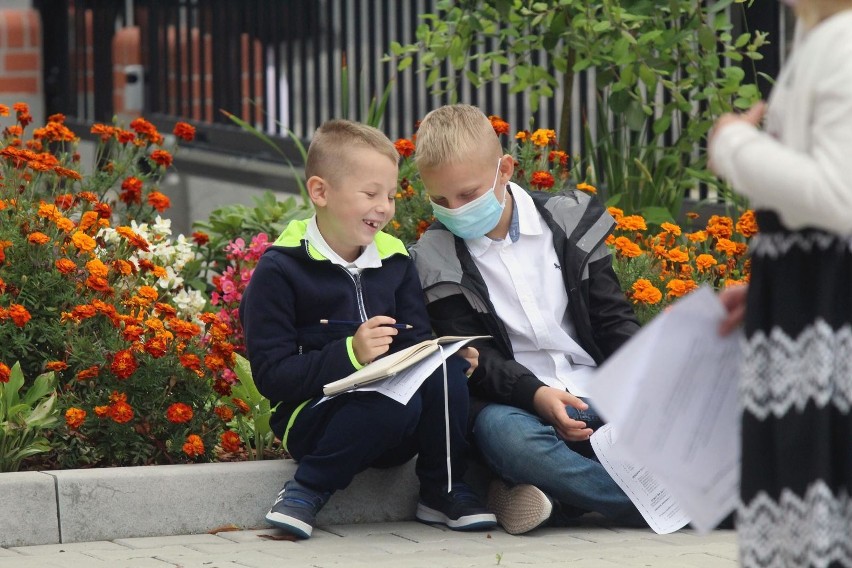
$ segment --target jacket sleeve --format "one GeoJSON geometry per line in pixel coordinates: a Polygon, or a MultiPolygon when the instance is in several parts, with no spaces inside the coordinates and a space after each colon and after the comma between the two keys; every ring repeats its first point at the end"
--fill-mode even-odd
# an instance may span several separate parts
{"type": "Polygon", "coordinates": [[[240,307],[240,316],[245,336],[247,352],[254,380],[260,392],[272,402],[298,402],[322,395],[323,385],[343,377],[355,371],[347,351],[347,342],[345,338],[331,341],[321,349],[300,353],[295,325],[295,306],[297,301],[292,282],[286,276],[287,271],[279,259],[267,254],[260,259],[242,299],[240,307]]]}
{"type": "MultiPolygon", "coordinates": [[[[531,371],[513,359],[505,355],[497,346],[495,340],[481,340],[472,344],[479,350],[479,363],[469,381],[469,388],[472,395],[492,402],[516,406],[534,414],[533,397],[538,388],[545,386],[531,371]]],[[[435,332],[439,335],[488,335],[492,333],[488,328],[482,316],[476,312],[462,294],[455,294],[430,302],[428,309],[435,332]]]]}
{"type": "Polygon", "coordinates": [[[609,357],[638,331],[640,327],[633,310],[622,291],[620,283],[612,267],[612,258],[605,244],[601,243],[588,264],[589,277],[588,284],[588,310],[594,341],[605,357],[609,357]]]}

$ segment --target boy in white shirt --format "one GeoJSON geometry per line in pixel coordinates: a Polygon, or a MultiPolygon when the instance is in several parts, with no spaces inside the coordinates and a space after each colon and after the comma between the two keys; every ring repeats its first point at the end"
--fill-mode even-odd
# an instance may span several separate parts
{"type": "Polygon", "coordinates": [[[514,167],[513,156],[505,155],[488,119],[477,107],[450,104],[428,113],[418,128],[415,160],[438,222],[428,229],[411,251],[422,282],[433,327],[438,334],[491,335],[493,339],[475,344],[480,352],[479,364],[470,379],[474,439],[486,462],[499,477],[489,491],[489,507],[506,530],[514,534],[524,533],[547,521],[554,501],[565,517],[595,511],[618,522],[646,526],[634,505],[595,458],[588,439],[602,421],[581,397],[592,370],[640,329],[611,267],[611,258],[604,241],[614,227],[614,221],[599,201],[573,188],[560,193],[529,192],[510,181],[514,167]]]}

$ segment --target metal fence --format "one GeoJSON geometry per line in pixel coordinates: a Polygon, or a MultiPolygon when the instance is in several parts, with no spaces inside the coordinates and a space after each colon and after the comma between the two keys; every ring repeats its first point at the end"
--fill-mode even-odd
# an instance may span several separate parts
{"type": "MultiPolygon", "coordinates": [[[[47,112],[62,112],[83,122],[108,121],[124,102],[115,85],[124,72],[114,52],[116,34],[129,27],[138,26],[142,86],[124,81],[122,89],[137,89],[142,98],[140,111],[148,118],[163,121],[189,119],[201,124],[199,139],[226,151],[239,151],[245,144],[234,124],[219,110],[225,110],[280,138],[289,130],[304,140],[326,119],[342,116],[344,87],[340,71],[345,61],[349,71],[348,102],[351,118],[359,118],[373,97],[379,96],[389,82],[394,82],[382,128],[391,138],[411,136],[416,119],[449,99],[429,93],[424,75],[410,70],[398,74],[392,63],[381,61],[392,41],[412,43],[421,14],[434,11],[436,0],[317,0],[311,1],[249,0],[35,0],[45,23],[45,74],[47,112]]],[[[459,98],[504,118],[515,128],[527,127],[532,120],[537,127],[555,127],[559,121],[560,91],[533,113],[527,95],[509,93],[509,86],[496,83],[477,89],[462,79],[459,98]]],[[[786,51],[787,15],[777,2],[756,2],[748,10],[748,27],[769,32],[772,42],[763,61],[757,62],[757,71],[774,77],[786,51]]],[[[582,150],[582,116],[593,116],[597,95],[593,76],[582,72],[574,83],[572,117],[571,152],[582,150]]],[[[545,53],[532,53],[530,57],[545,63],[545,53]]],[[[768,91],[768,84],[760,79],[761,88],[768,91]]]]}

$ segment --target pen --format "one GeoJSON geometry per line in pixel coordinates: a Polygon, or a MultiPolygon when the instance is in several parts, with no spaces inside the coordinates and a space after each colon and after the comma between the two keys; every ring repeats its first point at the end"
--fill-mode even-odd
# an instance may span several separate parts
{"type": "MultiPolygon", "coordinates": [[[[332,325],[350,325],[359,326],[365,322],[350,320],[341,320],[325,319],[321,319],[319,324],[332,325]]],[[[413,326],[408,324],[383,324],[391,327],[401,330],[413,329],[413,326]]]]}

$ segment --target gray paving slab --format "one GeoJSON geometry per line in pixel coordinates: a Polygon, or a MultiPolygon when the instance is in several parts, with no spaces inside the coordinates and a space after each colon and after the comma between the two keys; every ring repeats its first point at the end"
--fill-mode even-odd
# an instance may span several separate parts
{"type": "Polygon", "coordinates": [[[53,477],[37,472],[8,472],[0,474],[0,493],[3,497],[2,515],[0,513],[0,546],[11,546],[37,544],[47,544],[59,542],[59,527],[54,482],[53,477]]]}

